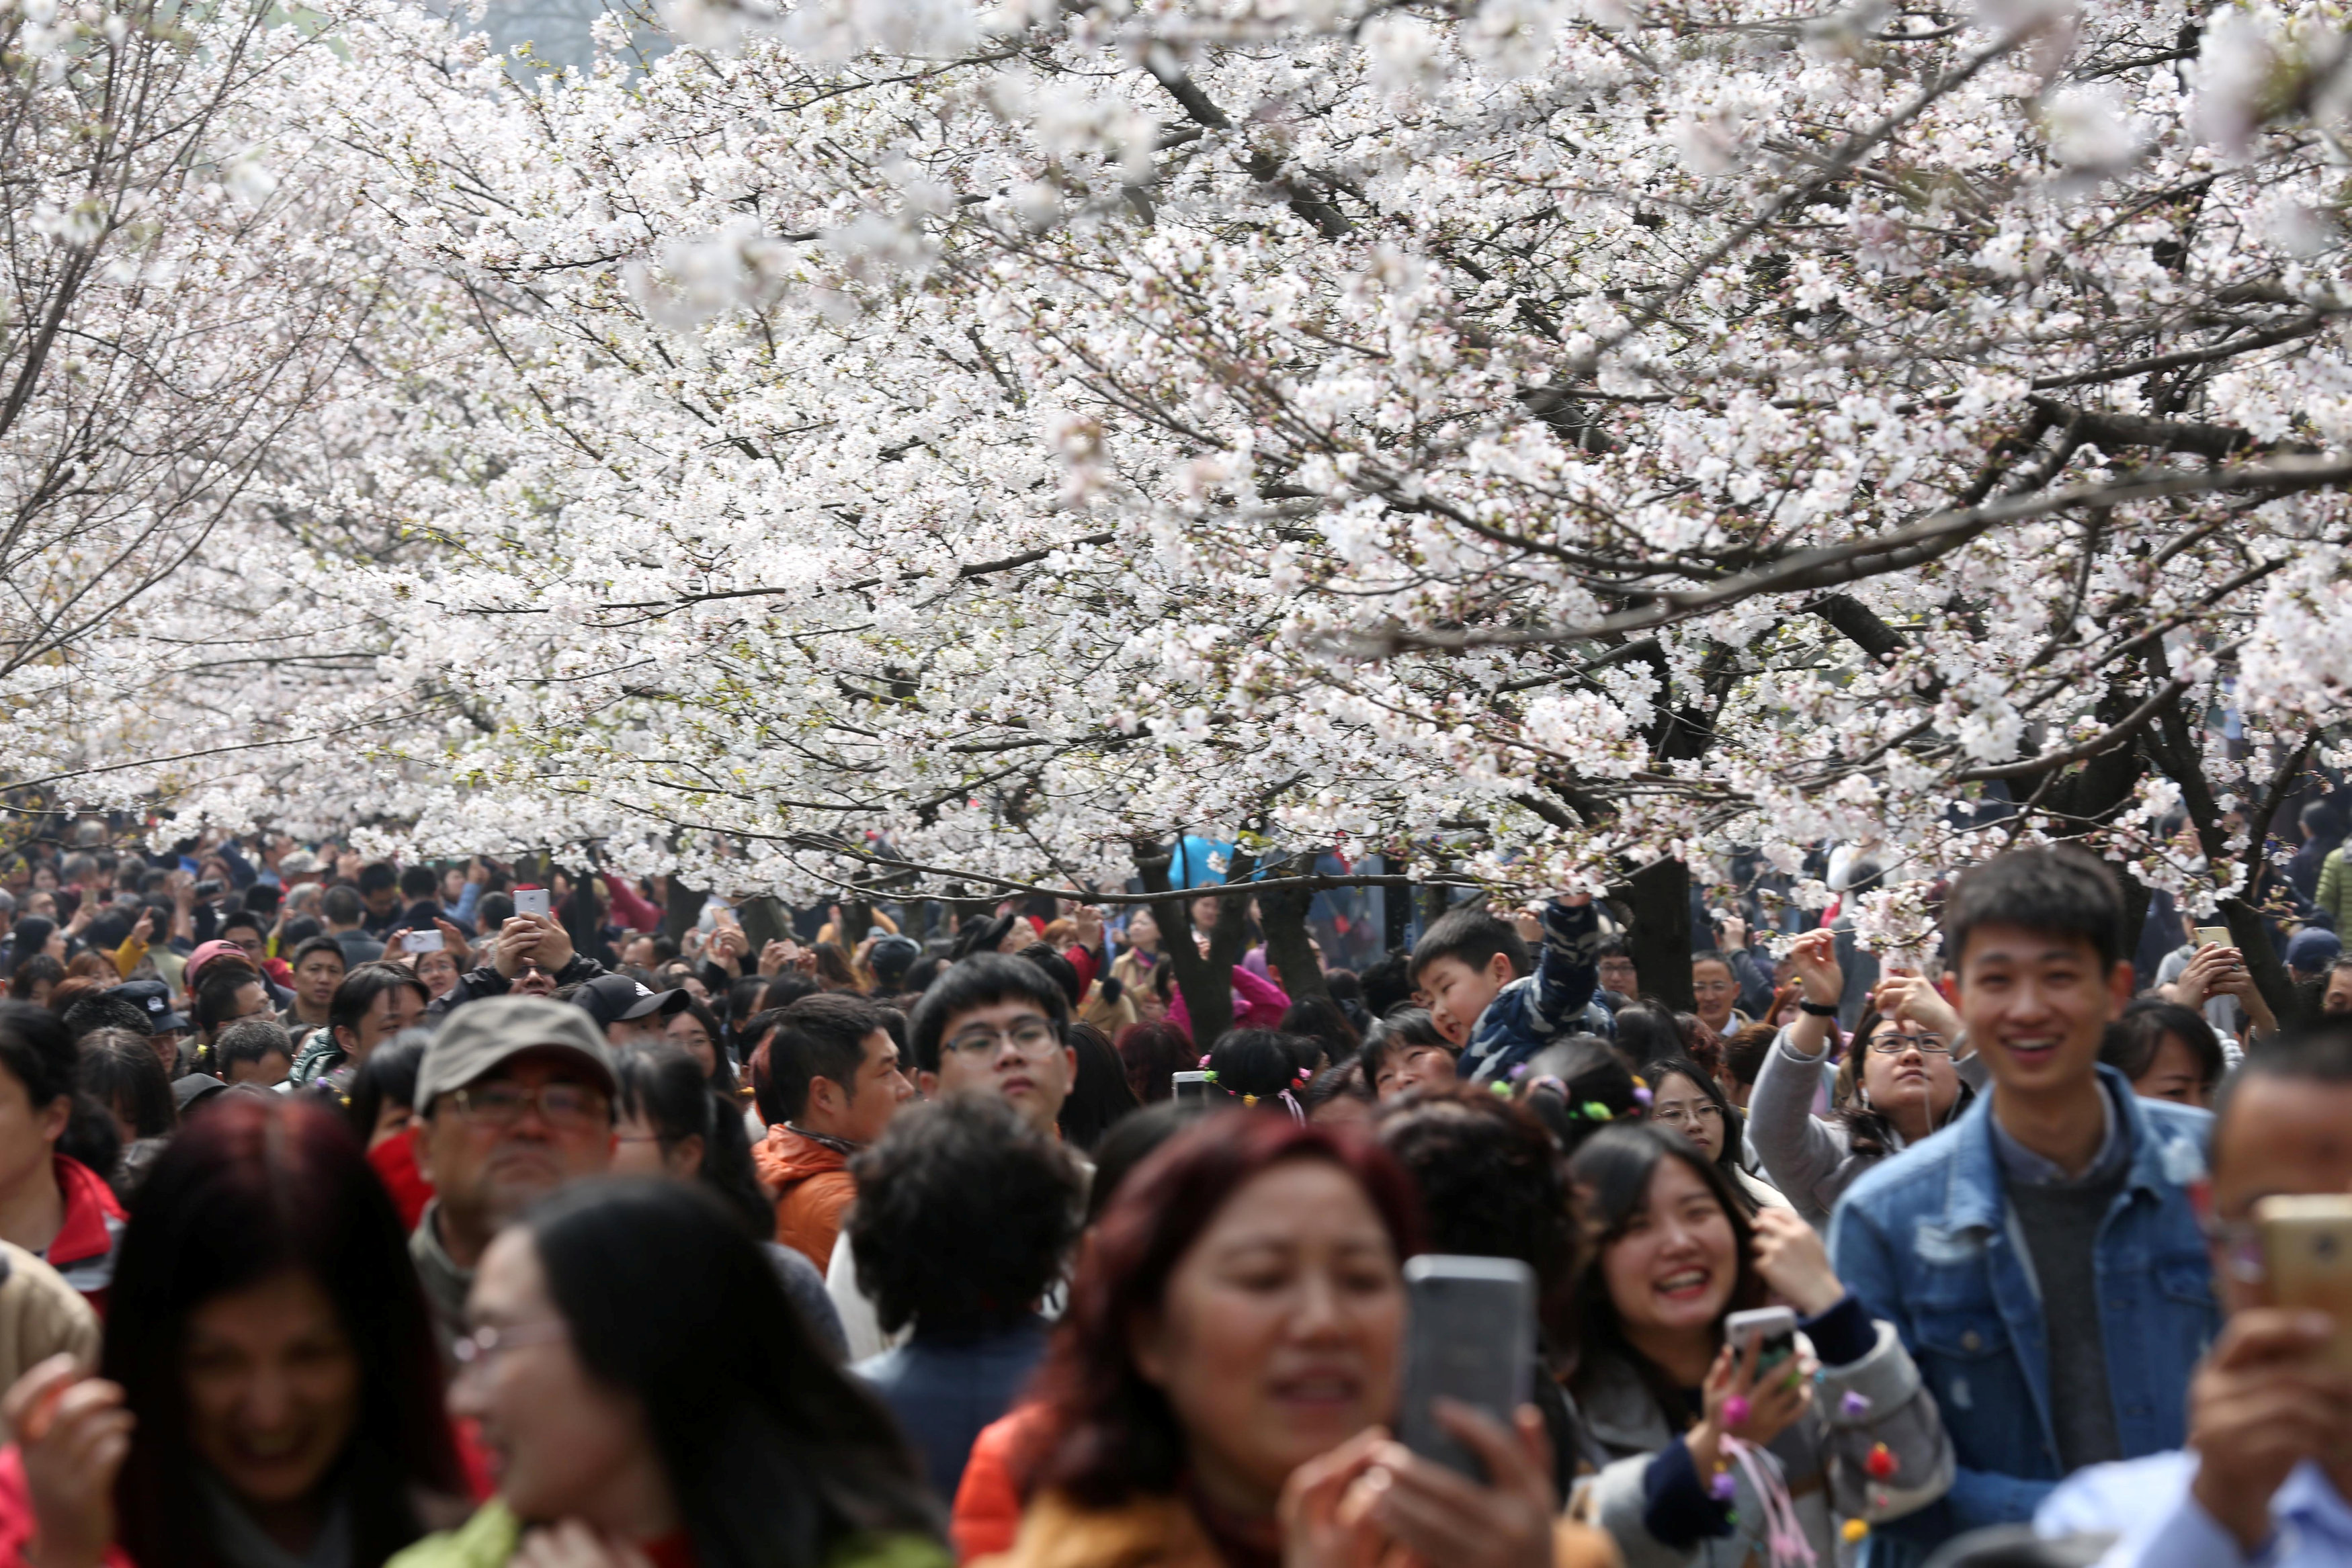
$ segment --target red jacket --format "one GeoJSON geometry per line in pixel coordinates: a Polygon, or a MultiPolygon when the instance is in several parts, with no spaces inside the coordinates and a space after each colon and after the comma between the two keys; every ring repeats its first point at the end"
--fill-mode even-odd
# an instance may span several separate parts
{"type": "MultiPolygon", "coordinates": [[[[30,1496],[20,1448],[13,1442],[0,1450],[0,1564],[7,1568],[27,1568],[30,1549],[37,1533],[37,1521],[30,1496]]],[[[101,1559],[102,1568],[135,1568],[130,1558],[119,1546],[110,1544],[101,1559]]]]}
{"type": "Polygon", "coordinates": [[[54,1155],[54,1171],[64,1203],[64,1216],[59,1230],[41,1257],[62,1275],[103,1317],[117,1250],[127,1215],[110,1186],[95,1171],[67,1155],[54,1155]]]}
{"type": "Polygon", "coordinates": [[[422,1124],[417,1122],[368,1151],[367,1159],[392,1197],[404,1229],[414,1230],[424,1209],[435,1195],[434,1186],[424,1177],[415,1152],[422,1124]]]}
{"type": "Polygon", "coordinates": [[[1013,1475],[1014,1457],[1041,1427],[1045,1407],[1035,1404],[1021,1405],[982,1429],[971,1449],[953,1504],[950,1534],[960,1563],[968,1563],[1011,1550],[1018,1531],[1024,1506],[1013,1475]]]}
{"type": "Polygon", "coordinates": [[[784,1125],[775,1125],[753,1153],[758,1179],[777,1194],[775,1241],[803,1252],[822,1272],[828,1267],[845,1213],[856,1196],[856,1182],[846,1170],[847,1157],[838,1150],[784,1125]]]}

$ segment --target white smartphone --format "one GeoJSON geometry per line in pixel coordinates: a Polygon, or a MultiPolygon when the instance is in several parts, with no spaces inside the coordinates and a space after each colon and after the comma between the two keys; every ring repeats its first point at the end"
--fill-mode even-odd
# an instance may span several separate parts
{"type": "Polygon", "coordinates": [[[436,929],[430,931],[409,931],[403,934],[402,944],[404,952],[413,954],[445,951],[446,940],[443,933],[436,929]]]}
{"type": "Polygon", "coordinates": [[[1180,1104],[1204,1108],[1208,1104],[1209,1083],[1206,1072],[1199,1071],[1184,1071],[1171,1073],[1171,1098],[1180,1104]]]}
{"type": "Polygon", "coordinates": [[[519,915],[544,916],[550,913],[550,892],[542,887],[526,884],[517,886],[514,890],[515,911],[519,915]]]}
{"type": "Polygon", "coordinates": [[[1792,1311],[1786,1307],[1766,1307],[1733,1313],[1726,1321],[1726,1338],[1736,1358],[1744,1357],[1750,1342],[1762,1342],[1757,1359],[1758,1376],[1788,1361],[1796,1354],[1797,1320],[1792,1311]]]}
{"type": "Polygon", "coordinates": [[[1516,1408],[1528,1400],[1535,1362],[1537,1284],[1532,1270],[1517,1260],[1426,1253],[1405,1263],[1409,1317],[1403,1396],[1397,1427],[1402,1441],[1414,1452],[1475,1479],[1485,1479],[1484,1464],[1435,1420],[1434,1403],[1440,1396],[1476,1409],[1510,1431],[1516,1408]]]}

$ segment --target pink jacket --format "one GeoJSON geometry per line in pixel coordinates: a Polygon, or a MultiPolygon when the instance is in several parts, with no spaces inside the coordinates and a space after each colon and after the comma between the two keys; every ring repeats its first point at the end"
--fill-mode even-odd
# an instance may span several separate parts
{"type": "MultiPolygon", "coordinates": [[[[1234,1029],[1277,1029],[1291,1001],[1280,986],[1237,966],[1234,969],[1234,1029]]],[[[1193,1036],[1181,987],[1171,987],[1171,1002],[1168,1019],[1190,1039],[1193,1036]]]]}

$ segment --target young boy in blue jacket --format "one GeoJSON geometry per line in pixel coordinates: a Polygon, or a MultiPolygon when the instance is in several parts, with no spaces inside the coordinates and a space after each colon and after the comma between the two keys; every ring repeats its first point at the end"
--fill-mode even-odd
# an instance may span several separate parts
{"type": "MultiPolygon", "coordinates": [[[[1984,1061],[1991,1086],[1953,1126],[1885,1161],[1850,1187],[1833,1215],[1829,1241],[1836,1271],[1871,1316],[1895,1325],[1937,1402],[1958,1466],[1945,1500],[1888,1527],[1887,1534],[1921,1547],[1968,1529],[2028,1519],[2062,1477],[2084,1466],[2160,1452],[2182,1443],[2189,1379],[2220,1322],[2190,1188],[2202,1176],[2210,1118],[2204,1111],[2135,1097],[2124,1076],[2098,1061],[2104,1032],[2133,995],[2133,967],[2121,945],[2121,899],[2105,866],[2078,847],[2013,851],[1963,873],[1944,913],[1944,951],[1969,1048],[1984,1061]]],[[[1904,1556],[1894,1541],[1873,1541],[1873,1564],[1904,1556]]]]}
{"type": "Polygon", "coordinates": [[[1457,1072],[1475,1082],[1508,1082],[1511,1072],[1549,1045],[1576,1032],[1613,1035],[1608,1013],[1593,1000],[1598,986],[1599,924],[1588,894],[1546,904],[1542,950],[1531,959],[1526,942],[1511,924],[1479,907],[1456,908],[1433,924],[1412,951],[1411,977],[1442,1034],[1459,1050],[1457,1072]]]}

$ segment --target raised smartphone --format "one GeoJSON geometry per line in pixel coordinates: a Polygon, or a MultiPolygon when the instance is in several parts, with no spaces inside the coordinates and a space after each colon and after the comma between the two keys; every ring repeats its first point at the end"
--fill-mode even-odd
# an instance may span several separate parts
{"type": "Polygon", "coordinates": [[[1792,1311],[1785,1307],[1766,1307],[1732,1313],[1725,1322],[1726,1339],[1736,1358],[1744,1357],[1749,1343],[1761,1341],[1757,1361],[1758,1376],[1790,1360],[1796,1354],[1797,1320],[1792,1311]]]}
{"type": "Polygon", "coordinates": [[[1399,1437],[1412,1451],[1474,1479],[1486,1479],[1483,1463],[1437,1423],[1433,1410],[1440,1396],[1478,1409],[1509,1431],[1517,1407],[1527,1402],[1535,1364],[1537,1284],[1532,1270],[1517,1260],[1424,1253],[1405,1263],[1409,1316],[1403,1396],[1398,1424],[1399,1437]]]}
{"type": "Polygon", "coordinates": [[[518,915],[544,916],[550,913],[550,893],[545,887],[524,884],[516,886],[513,891],[515,910],[518,915]]]}
{"type": "Polygon", "coordinates": [[[2272,1301],[2279,1307],[2323,1311],[2333,1316],[2336,1329],[2324,1359],[2336,1370],[2352,1372],[2352,1194],[2275,1196],[2258,1201],[2254,1209],[2272,1301]]]}
{"type": "Polygon", "coordinates": [[[403,952],[412,954],[444,951],[446,939],[442,932],[436,929],[430,931],[407,931],[402,935],[403,952]]]}
{"type": "Polygon", "coordinates": [[[1181,1105],[1204,1107],[1208,1104],[1209,1085],[1205,1071],[1185,1071],[1171,1073],[1171,1098],[1181,1105]]]}
{"type": "Polygon", "coordinates": [[[2196,928],[2196,946],[2200,948],[2215,946],[2228,946],[2234,945],[2229,929],[2225,926],[2200,926],[2196,928]]]}

